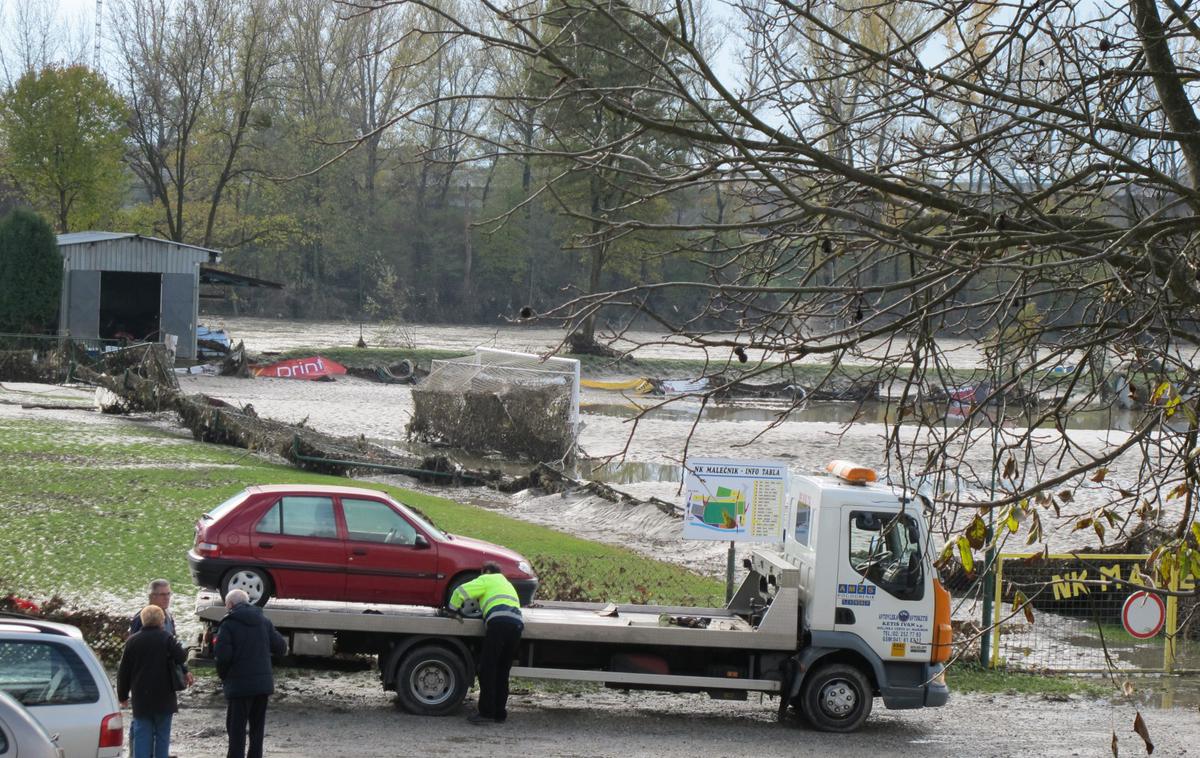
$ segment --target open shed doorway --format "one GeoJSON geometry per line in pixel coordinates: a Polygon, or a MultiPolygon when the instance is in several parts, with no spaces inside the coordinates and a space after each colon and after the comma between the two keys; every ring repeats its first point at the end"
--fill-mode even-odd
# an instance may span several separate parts
{"type": "Polygon", "coordinates": [[[157,338],[160,327],[160,317],[162,274],[158,273],[112,271],[102,271],[101,276],[99,327],[99,337],[103,339],[152,340],[157,338]]]}

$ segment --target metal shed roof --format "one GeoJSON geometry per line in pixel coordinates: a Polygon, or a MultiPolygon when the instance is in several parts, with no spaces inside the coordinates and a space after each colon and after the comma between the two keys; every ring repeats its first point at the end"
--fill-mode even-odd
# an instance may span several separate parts
{"type": "Polygon", "coordinates": [[[60,234],[57,238],[59,246],[77,245],[127,239],[136,239],[204,252],[209,255],[210,260],[217,261],[220,256],[220,251],[154,237],[143,236],[139,234],[101,231],[82,231],[72,233],[60,234]]]}

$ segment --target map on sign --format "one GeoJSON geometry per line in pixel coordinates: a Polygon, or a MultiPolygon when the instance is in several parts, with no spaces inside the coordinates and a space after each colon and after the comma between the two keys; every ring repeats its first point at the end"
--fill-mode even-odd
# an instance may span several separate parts
{"type": "Polygon", "coordinates": [[[750,542],[782,542],[785,525],[785,509],[787,501],[788,473],[787,464],[776,461],[742,461],[722,459],[692,459],[685,469],[684,484],[686,495],[683,535],[684,539],[697,539],[750,542]]]}

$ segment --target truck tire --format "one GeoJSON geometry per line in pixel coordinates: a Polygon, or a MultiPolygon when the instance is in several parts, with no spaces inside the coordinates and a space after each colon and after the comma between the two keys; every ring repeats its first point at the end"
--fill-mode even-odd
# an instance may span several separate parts
{"type": "Polygon", "coordinates": [[[261,607],[266,605],[273,592],[273,585],[269,574],[263,569],[252,567],[238,567],[228,571],[222,580],[220,589],[222,600],[226,597],[229,591],[233,589],[241,589],[247,592],[251,603],[261,607]]]}
{"type": "Polygon", "coordinates": [[[805,678],[799,698],[799,709],[804,720],[814,728],[820,731],[845,733],[856,731],[867,719],[872,709],[873,691],[867,677],[857,668],[848,664],[833,663],[820,667],[805,678]]]}
{"type": "Polygon", "coordinates": [[[406,654],[399,664],[396,676],[396,691],[402,706],[405,710],[416,715],[437,716],[447,715],[459,707],[466,695],[469,684],[466,673],[467,667],[459,655],[443,647],[435,645],[426,645],[417,647],[406,654]]]}

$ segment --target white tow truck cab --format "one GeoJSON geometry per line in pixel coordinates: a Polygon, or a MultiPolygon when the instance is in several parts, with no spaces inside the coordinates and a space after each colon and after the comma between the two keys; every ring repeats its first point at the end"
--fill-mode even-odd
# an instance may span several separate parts
{"type": "MultiPolygon", "coordinates": [[[[929,557],[929,537],[921,510],[889,488],[874,484],[874,471],[844,462],[833,462],[829,475],[793,477],[795,497],[782,550],[754,549],[744,563],[748,573],[726,608],[713,608],[547,602],[523,609],[525,628],[513,676],[600,682],[615,688],[708,693],[715,697],[744,699],[750,691],[778,696],[781,719],[792,705],[814,729],[853,732],[867,719],[876,695],[891,709],[942,706],[950,696],[941,672],[950,650],[949,595],[937,582],[929,557]]],[[[447,619],[424,607],[307,602],[273,599],[263,611],[291,641],[291,653],[296,656],[365,653],[377,656],[383,687],[397,692],[401,705],[415,714],[442,715],[458,709],[473,678],[483,632],[481,621],[447,619]]],[[[217,596],[205,593],[198,600],[197,613],[209,628],[202,636],[202,649],[225,612],[217,596]]]]}

